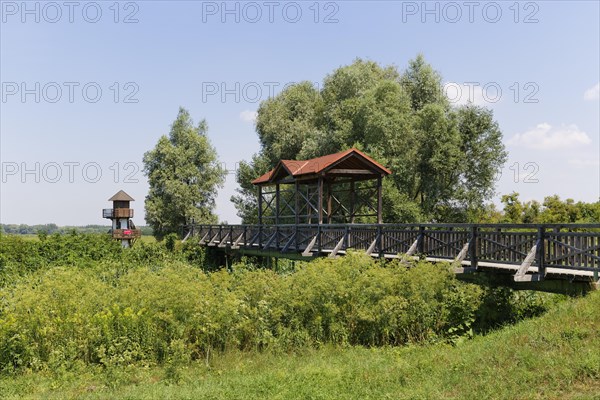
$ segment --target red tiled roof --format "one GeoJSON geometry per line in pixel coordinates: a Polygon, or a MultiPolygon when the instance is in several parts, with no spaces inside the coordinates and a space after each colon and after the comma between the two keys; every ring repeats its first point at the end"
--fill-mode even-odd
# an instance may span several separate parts
{"type": "Polygon", "coordinates": [[[391,171],[373,159],[357,149],[353,148],[341,152],[311,159],[307,160],[282,160],[270,171],[252,181],[255,185],[269,182],[283,167],[287,173],[293,177],[297,177],[310,174],[318,174],[334,164],[344,160],[353,155],[361,157],[375,168],[385,175],[391,174],[391,171]]]}

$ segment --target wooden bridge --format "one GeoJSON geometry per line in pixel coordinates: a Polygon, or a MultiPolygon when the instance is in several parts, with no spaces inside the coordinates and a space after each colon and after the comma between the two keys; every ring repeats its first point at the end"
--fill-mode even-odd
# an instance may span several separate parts
{"type": "Polygon", "coordinates": [[[484,272],[489,273],[512,287],[560,292],[577,292],[598,288],[600,265],[600,224],[407,224],[320,224],[276,225],[195,225],[184,226],[185,239],[233,254],[309,260],[315,257],[334,257],[342,255],[349,249],[361,250],[376,258],[399,258],[408,263],[412,259],[423,259],[434,262],[453,262],[456,272],[468,280],[472,272],[484,272]]]}

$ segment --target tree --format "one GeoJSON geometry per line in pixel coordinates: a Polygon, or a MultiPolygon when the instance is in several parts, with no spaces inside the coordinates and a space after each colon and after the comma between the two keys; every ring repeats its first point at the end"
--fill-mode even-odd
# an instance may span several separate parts
{"type": "Polygon", "coordinates": [[[514,223],[595,223],[600,222],[600,201],[594,203],[576,202],[572,199],[561,200],[558,195],[554,195],[545,197],[543,203],[534,200],[526,202],[520,202],[518,193],[514,192],[513,193],[502,196],[501,200],[503,207],[501,222],[514,223]]]}
{"type": "Polygon", "coordinates": [[[146,221],[152,228],[155,236],[159,239],[172,232],[179,232],[182,225],[193,221],[201,223],[216,223],[218,217],[213,213],[217,190],[224,182],[225,172],[218,164],[217,155],[206,134],[208,128],[205,119],[195,126],[187,110],[180,108],[177,117],[173,123],[168,136],[162,136],[154,148],[144,154],[144,172],[148,177],[150,189],[145,201],[146,221]]]}
{"type": "Polygon", "coordinates": [[[232,199],[245,223],[255,222],[256,192],[249,181],[275,166],[279,159],[307,159],[355,147],[363,150],[391,169],[393,174],[384,179],[384,220],[396,222],[439,221],[457,221],[466,222],[476,218],[494,193],[494,176],[506,159],[501,132],[490,111],[475,106],[452,107],[443,90],[441,76],[420,55],[408,63],[408,67],[402,74],[393,66],[383,66],[371,61],[357,60],[350,65],[341,67],[325,77],[321,91],[308,82],[290,86],[274,97],[262,103],[258,110],[257,131],[261,146],[261,151],[238,171],[237,178],[240,188],[232,199]]]}

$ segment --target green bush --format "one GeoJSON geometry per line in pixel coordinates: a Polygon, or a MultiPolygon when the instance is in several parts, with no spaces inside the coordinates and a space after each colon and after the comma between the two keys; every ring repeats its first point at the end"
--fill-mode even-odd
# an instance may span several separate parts
{"type": "MultiPolygon", "coordinates": [[[[182,243],[169,252],[163,243],[140,243],[128,250],[103,235],[51,235],[41,242],[7,237],[0,238],[0,265],[3,282],[0,288],[0,370],[6,373],[29,370],[67,370],[81,363],[101,366],[110,375],[127,366],[162,364],[167,367],[168,380],[178,381],[180,367],[190,360],[209,360],[214,355],[232,349],[290,351],[327,344],[377,346],[443,341],[452,342],[471,336],[492,303],[493,293],[474,285],[458,282],[446,265],[421,262],[409,268],[397,262],[381,263],[362,253],[351,252],[341,259],[324,258],[276,271],[245,263],[233,265],[230,272],[223,269],[208,272],[204,262],[206,255],[198,247],[182,243]]],[[[542,312],[549,304],[534,298],[520,297],[517,305],[506,308],[513,318],[522,318],[542,312]]],[[[500,305],[511,304],[511,297],[500,297],[500,305]]],[[[489,322],[496,323],[500,318],[492,317],[489,322]]]]}
{"type": "Polygon", "coordinates": [[[293,350],[299,346],[331,344],[392,345],[449,338],[449,326],[469,326],[478,307],[480,291],[474,286],[458,284],[445,268],[423,263],[409,270],[396,265],[382,267],[369,257],[359,254],[351,254],[341,260],[322,259],[305,265],[292,274],[281,275],[269,270],[249,270],[237,268],[234,274],[223,271],[207,273],[179,261],[160,268],[131,268],[111,280],[100,270],[58,267],[33,273],[13,286],[3,288],[0,294],[2,305],[0,312],[0,367],[6,372],[24,369],[45,369],[58,363],[67,367],[77,362],[97,364],[110,368],[139,363],[170,363],[175,366],[185,358],[195,359],[232,348],[249,349],[278,348],[293,350]]]}

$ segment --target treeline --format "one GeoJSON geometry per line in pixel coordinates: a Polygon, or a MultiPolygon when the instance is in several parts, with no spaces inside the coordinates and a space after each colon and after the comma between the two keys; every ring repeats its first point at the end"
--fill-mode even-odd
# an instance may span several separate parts
{"type": "Polygon", "coordinates": [[[503,210],[498,210],[494,204],[488,205],[479,218],[479,222],[484,223],[600,223],[600,201],[591,203],[588,203],[571,199],[562,200],[558,195],[546,196],[542,202],[536,200],[526,201],[519,200],[519,193],[513,192],[513,193],[501,196],[501,201],[503,206],[503,210]]]}
{"type": "MultiPolygon", "coordinates": [[[[50,234],[56,234],[54,233],[64,234],[76,232],[79,233],[107,233],[112,227],[105,225],[66,226],[59,226],[53,223],[47,224],[38,224],[34,225],[20,224],[0,224],[0,233],[10,234],[27,235],[43,233],[50,234]]],[[[138,228],[142,230],[142,235],[152,235],[152,229],[147,226],[139,226],[138,228]]]]}

